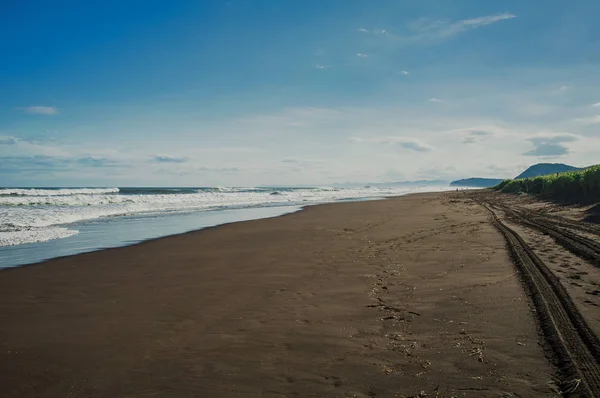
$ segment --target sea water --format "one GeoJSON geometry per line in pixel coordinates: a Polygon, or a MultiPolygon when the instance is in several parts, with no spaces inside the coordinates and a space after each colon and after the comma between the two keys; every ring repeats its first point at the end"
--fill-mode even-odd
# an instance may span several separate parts
{"type": "Polygon", "coordinates": [[[401,195],[412,192],[449,189],[446,187],[390,188],[354,188],[350,189],[330,188],[236,188],[215,187],[209,188],[0,188],[0,268],[8,267],[42,261],[51,258],[111,247],[127,245],[145,240],[231,222],[276,216],[298,210],[302,206],[346,200],[372,199],[401,195]]]}

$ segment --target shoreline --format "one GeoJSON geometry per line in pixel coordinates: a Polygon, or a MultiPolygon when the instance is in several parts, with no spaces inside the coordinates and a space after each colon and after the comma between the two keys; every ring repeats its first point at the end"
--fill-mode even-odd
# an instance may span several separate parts
{"type": "Polygon", "coordinates": [[[433,395],[496,396],[504,393],[552,396],[552,369],[544,356],[527,300],[506,251],[502,236],[492,227],[484,210],[462,196],[445,192],[412,194],[383,200],[321,204],[278,217],[222,225],[117,248],[50,260],[42,266],[15,267],[21,271],[0,273],[0,342],[0,370],[9,382],[0,386],[0,396],[224,396],[359,396],[433,395]]]}
{"type": "MultiPolygon", "coordinates": [[[[75,253],[53,257],[29,263],[0,267],[0,272],[26,267],[41,265],[54,260],[62,259],[76,256],[84,254],[99,252],[130,247],[157,240],[200,231],[221,226],[226,225],[264,219],[280,217],[302,211],[305,207],[291,206],[280,206],[282,207],[249,208],[250,210],[261,209],[266,209],[271,210],[275,209],[292,208],[293,210],[286,211],[275,215],[269,215],[262,217],[244,219],[237,221],[228,221],[217,224],[211,224],[207,226],[180,232],[175,232],[170,234],[147,238],[143,238],[131,243],[116,244],[115,246],[101,247],[75,253]]],[[[25,244],[26,245],[47,244],[66,239],[73,238],[73,236],[69,237],[40,242],[36,242],[25,244]]],[[[198,213],[202,214],[206,214],[211,212],[199,212],[195,213],[179,214],[184,216],[198,213]]],[[[224,212],[232,211],[247,210],[249,209],[228,209],[224,212]]],[[[16,245],[14,246],[6,246],[9,248],[17,248],[24,245],[16,245]]],[[[172,217],[172,215],[167,215],[163,217],[172,217]]]]}
{"type": "MultiPolygon", "coordinates": [[[[395,196],[364,198],[358,198],[342,199],[332,202],[308,204],[304,205],[278,206],[253,207],[247,208],[203,211],[184,213],[173,215],[161,215],[166,218],[176,216],[199,216],[222,212],[226,213],[233,212],[256,211],[256,210],[269,211],[277,209],[285,209],[290,208],[292,210],[277,214],[246,218],[242,217],[238,220],[213,223],[180,232],[169,233],[153,237],[137,239],[130,243],[122,242],[107,246],[92,248],[70,254],[55,256],[31,262],[5,266],[0,266],[0,272],[10,269],[42,264],[57,259],[66,258],[82,254],[127,247],[137,245],[149,241],[195,232],[202,230],[240,222],[246,222],[260,219],[275,218],[302,211],[310,207],[341,203],[354,202],[365,202],[383,200],[412,195],[425,194],[435,192],[445,192],[443,191],[434,191],[430,192],[420,192],[404,194],[395,196]]],[[[4,246],[5,250],[10,250],[21,249],[25,246],[30,245],[39,245],[44,244],[48,245],[60,241],[61,243],[65,240],[77,240],[79,233],[68,237],[39,242],[26,243],[22,245],[4,246]]],[[[84,227],[89,224],[85,223],[80,226],[84,227]]],[[[2,250],[0,246],[0,255],[2,250]]]]}
{"type": "MultiPolygon", "coordinates": [[[[15,190],[0,188],[0,206],[5,216],[0,228],[0,247],[9,247],[70,238],[78,233],[72,227],[80,227],[84,229],[97,222],[106,223],[111,219],[125,220],[164,216],[174,214],[196,214],[215,211],[239,211],[275,207],[302,206],[313,204],[401,195],[413,191],[437,191],[440,187],[423,187],[415,189],[389,188],[334,189],[316,188],[271,188],[267,189],[253,188],[163,188],[159,189],[147,188],[75,189],[31,189],[15,190]]],[[[182,232],[199,227],[194,228],[180,229],[169,233],[182,232]]],[[[140,236],[137,241],[151,236],[140,236]]]]}

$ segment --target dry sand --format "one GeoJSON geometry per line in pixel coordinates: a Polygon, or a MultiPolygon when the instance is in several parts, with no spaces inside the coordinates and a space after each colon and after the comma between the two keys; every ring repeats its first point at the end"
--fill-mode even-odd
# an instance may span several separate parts
{"type": "Polygon", "coordinates": [[[320,205],[283,217],[232,224],[120,248],[69,257],[0,272],[0,397],[129,397],[403,397],[418,396],[464,397],[557,396],[552,381],[553,370],[544,356],[529,303],[506,251],[503,237],[491,226],[487,212],[468,198],[455,193],[418,194],[388,200],[320,205]]]}

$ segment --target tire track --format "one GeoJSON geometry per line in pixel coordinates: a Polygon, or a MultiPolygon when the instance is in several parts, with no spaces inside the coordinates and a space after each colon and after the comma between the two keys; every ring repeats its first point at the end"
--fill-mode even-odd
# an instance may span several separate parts
{"type": "Polygon", "coordinates": [[[553,238],[559,244],[574,254],[590,262],[597,267],[600,267],[600,243],[586,237],[581,236],[552,223],[547,221],[528,212],[512,210],[506,204],[499,207],[514,218],[518,222],[526,226],[539,231],[553,238]]]}
{"type": "Polygon", "coordinates": [[[568,228],[576,230],[582,232],[593,234],[600,236],[600,227],[596,225],[582,221],[576,221],[570,220],[560,216],[544,214],[540,214],[536,216],[547,221],[555,224],[564,228],[568,228]]]}
{"type": "Polygon", "coordinates": [[[559,372],[561,390],[565,396],[576,397],[600,397],[600,341],[588,325],[558,279],[517,233],[501,222],[494,211],[480,200],[479,204],[490,212],[494,226],[504,235],[510,254],[535,308],[537,318],[544,338],[552,358],[559,372]]]}

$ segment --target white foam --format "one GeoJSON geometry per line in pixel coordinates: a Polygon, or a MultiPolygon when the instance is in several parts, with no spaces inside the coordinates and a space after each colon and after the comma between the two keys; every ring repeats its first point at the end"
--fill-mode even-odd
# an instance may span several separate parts
{"type": "Polygon", "coordinates": [[[5,246],[18,245],[28,243],[40,242],[64,238],[71,236],[78,233],[78,231],[61,227],[53,227],[49,228],[45,228],[10,231],[0,231],[0,246],[5,246]]]}
{"type": "Polygon", "coordinates": [[[345,199],[371,198],[401,195],[409,192],[439,190],[433,186],[414,189],[400,188],[382,189],[378,188],[340,189],[329,188],[307,189],[282,189],[275,194],[270,188],[264,190],[236,188],[222,188],[218,190],[200,190],[195,193],[175,194],[116,194],[118,189],[107,189],[103,191],[95,189],[47,190],[11,190],[28,192],[27,196],[16,193],[12,196],[0,195],[0,246],[12,245],[60,238],[69,236],[77,232],[70,228],[64,228],[64,225],[111,216],[138,215],[153,213],[161,213],[272,206],[291,205],[303,205],[330,202],[345,199]],[[64,194],[55,194],[62,190],[64,194]],[[43,196],[41,192],[50,192],[43,196]]]}
{"type": "Polygon", "coordinates": [[[120,189],[116,188],[73,188],[75,189],[68,188],[63,189],[0,189],[0,197],[5,195],[20,196],[60,196],[80,194],[91,195],[113,193],[118,193],[120,189]]]}

